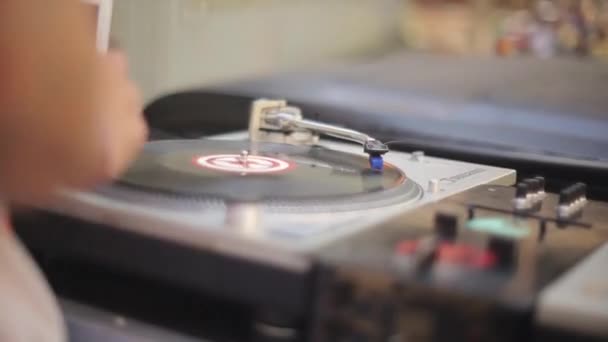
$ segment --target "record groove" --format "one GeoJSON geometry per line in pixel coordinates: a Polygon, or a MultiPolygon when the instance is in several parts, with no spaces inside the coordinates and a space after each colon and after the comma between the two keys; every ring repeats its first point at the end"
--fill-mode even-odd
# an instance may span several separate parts
{"type": "Polygon", "coordinates": [[[368,162],[364,156],[326,149],[322,147],[298,146],[282,144],[262,143],[251,145],[249,141],[205,140],[177,140],[173,141],[160,141],[148,143],[138,159],[117,183],[99,190],[103,194],[136,203],[174,209],[207,209],[220,208],[232,203],[255,203],[267,210],[283,212],[296,212],[350,210],[357,210],[416,201],[423,195],[419,185],[407,178],[402,171],[391,165],[387,165],[382,173],[369,170],[368,162]]]}

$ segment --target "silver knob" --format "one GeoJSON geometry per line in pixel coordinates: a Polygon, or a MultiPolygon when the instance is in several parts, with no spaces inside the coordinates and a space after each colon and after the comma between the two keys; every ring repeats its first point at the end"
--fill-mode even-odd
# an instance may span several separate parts
{"type": "Polygon", "coordinates": [[[242,150],[240,156],[241,162],[246,169],[248,165],[248,160],[249,152],[246,150],[242,150]]]}
{"type": "Polygon", "coordinates": [[[423,151],[416,151],[411,154],[411,160],[413,161],[420,162],[424,162],[424,159],[425,155],[423,151]]]}
{"type": "Polygon", "coordinates": [[[428,188],[427,191],[432,194],[435,194],[439,192],[440,190],[440,181],[437,179],[431,179],[428,184],[428,188]]]}

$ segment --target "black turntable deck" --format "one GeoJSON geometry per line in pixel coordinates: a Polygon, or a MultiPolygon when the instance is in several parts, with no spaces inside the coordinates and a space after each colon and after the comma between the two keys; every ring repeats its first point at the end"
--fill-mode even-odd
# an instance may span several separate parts
{"type": "Polygon", "coordinates": [[[331,150],[318,146],[300,146],[270,143],[252,143],[248,141],[206,140],[181,140],[152,142],[147,145],[140,157],[116,185],[101,191],[144,201],[166,204],[210,206],[249,202],[276,209],[294,207],[301,209],[311,205],[319,209],[329,205],[332,210],[358,207],[364,209],[395,203],[403,203],[416,200],[423,194],[420,187],[399,169],[389,164],[380,171],[371,169],[368,161],[364,156],[331,150]]]}

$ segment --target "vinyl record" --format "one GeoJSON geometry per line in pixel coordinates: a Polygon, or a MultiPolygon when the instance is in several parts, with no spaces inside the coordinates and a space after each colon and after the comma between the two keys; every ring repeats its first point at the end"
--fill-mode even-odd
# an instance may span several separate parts
{"type": "Polygon", "coordinates": [[[346,153],[315,146],[298,146],[283,144],[260,143],[253,145],[248,141],[206,140],[173,140],[147,143],[140,157],[115,186],[156,197],[164,196],[167,201],[195,201],[199,203],[236,202],[255,202],[281,208],[301,208],[312,205],[330,210],[352,208],[374,207],[397,201],[404,202],[418,199],[421,194],[420,188],[396,167],[387,164],[382,172],[370,170],[368,161],[365,156],[346,153]]]}

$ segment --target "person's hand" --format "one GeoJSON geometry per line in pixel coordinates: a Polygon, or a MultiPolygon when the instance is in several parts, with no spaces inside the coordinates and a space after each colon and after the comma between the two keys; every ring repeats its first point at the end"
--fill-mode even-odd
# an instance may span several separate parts
{"type": "Polygon", "coordinates": [[[0,199],[25,204],[42,204],[53,199],[57,191],[65,188],[87,190],[101,183],[108,182],[121,175],[138,153],[146,140],[147,129],[142,110],[142,99],[134,82],[129,79],[126,58],[122,53],[113,51],[105,55],[92,56],[87,64],[63,67],[65,82],[56,82],[63,74],[54,69],[45,73],[31,73],[27,78],[29,87],[11,87],[20,91],[4,98],[0,95],[0,108],[8,108],[7,112],[0,112],[0,166],[0,199]],[[42,76],[48,74],[39,83],[33,82],[42,76]]]}
{"type": "Polygon", "coordinates": [[[0,76],[0,201],[28,204],[48,203],[60,189],[90,189],[101,182],[107,182],[119,176],[128,166],[144,143],[147,133],[142,111],[142,101],[135,85],[128,76],[126,59],[122,53],[113,51],[104,55],[100,55],[90,34],[90,20],[83,12],[79,0],[44,2],[33,0],[0,0],[0,18],[4,29],[0,29],[0,76]]]}
{"type": "Polygon", "coordinates": [[[147,137],[147,127],[143,117],[141,96],[137,87],[129,78],[126,58],[121,52],[112,51],[100,58],[99,78],[100,90],[97,99],[97,109],[96,113],[99,124],[101,144],[100,167],[96,181],[104,182],[120,176],[139,152],[147,137]]]}

